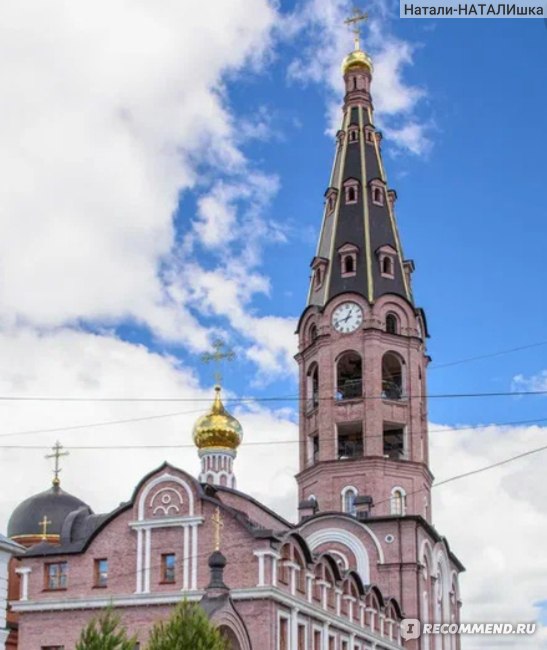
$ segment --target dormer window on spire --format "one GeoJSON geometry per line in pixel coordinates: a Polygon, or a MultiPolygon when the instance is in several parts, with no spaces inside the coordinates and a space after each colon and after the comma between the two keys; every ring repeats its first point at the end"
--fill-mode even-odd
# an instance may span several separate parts
{"type": "Polygon", "coordinates": [[[359,128],[357,125],[353,125],[349,127],[348,132],[348,139],[349,143],[357,143],[359,140],[359,128]]]}
{"type": "Polygon", "coordinates": [[[395,261],[397,252],[391,245],[385,245],[376,250],[381,276],[388,279],[394,279],[395,275],[395,261]]]}
{"type": "Polygon", "coordinates": [[[372,179],[369,184],[372,202],[375,205],[379,206],[383,206],[385,202],[385,187],[383,182],[379,179],[372,179]]]}
{"type": "Polygon", "coordinates": [[[374,145],[375,141],[375,128],[370,125],[368,125],[364,127],[365,138],[365,142],[370,145],[374,145]]]}
{"type": "Polygon", "coordinates": [[[335,208],[338,194],[338,190],[330,186],[325,193],[326,203],[326,215],[332,214],[335,208]]]}
{"type": "Polygon", "coordinates": [[[353,178],[345,181],[344,185],[345,201],[346,204],[354,204],[358,202],[359,194],[359,181],[353,178]]]}
{"type": "Polygon", "coordinates": [[[355,276],[357,269],[357,256],[360,249],[354,244],[346,243],[337,250],[340,257],[341,271],[341,276],[344,278],[355,276]]]}

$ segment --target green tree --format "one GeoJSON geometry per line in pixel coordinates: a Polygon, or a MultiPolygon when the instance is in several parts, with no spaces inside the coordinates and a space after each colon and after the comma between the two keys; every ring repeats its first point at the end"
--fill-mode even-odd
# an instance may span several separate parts
{"type": "Polygon", "coordinates": [[[76,650],[134,650],[137,642],[136,637],[128,638],[126,630],[121,624],[120,618],[114,612],[112,608],[109,608],[97,617],[93,618],[86,627],[82,630],[79,641],[76,646],[76,650]]]}
{"type": "Polygon", "coordinates": [[[147,650],[228,650],[227,642],[220,633],[209,620],[201,607],[197,604],[183,601],[175,609],[172,615],[167,621],[158,623],[154,627],[151,632],[147,650]]]}

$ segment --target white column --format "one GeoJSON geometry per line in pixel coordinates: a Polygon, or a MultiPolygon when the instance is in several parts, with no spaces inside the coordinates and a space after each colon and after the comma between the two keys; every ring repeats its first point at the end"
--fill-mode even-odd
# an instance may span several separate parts
{"type": "Polygon", "coordinates": [[[254,552],[255,557],[257,557],[258,561],[258,580],[257,587],[261,587],[265,586],[265,558],[264,554],[259,551],[254,552]]]}
{"type": "Polygon", "coordinates": [[[291,611],[290,626],[290,634],[291,638],[289,646],[291,650],[297,650],[298,646],[298,609],[292,607],[291,611]]]}
{"type": "Polygon", "coordinates": [[[142,543],[143,533],[142,529],[138,528],[137,531],[137,546],[136,569],[136,593],[142,593],[143,589],[142,581],[143,575],[143,545],[142,543]]]}
{"type": "Polygon", "coordinates": [[[184,531],[183,548],[183,590],[186,591],[189,589],[189,527],[186,525],[183,526],[184,531]]]}
{"type": "Polygon", "coordinates": [[[192,590],[197,590],[197,582],[198,560],[198,548],[197,533],[198,531],[197,524],[193,524],[192,527],[192,575],[191,586],[192,590]]]}
{"type": "Polygon", "coordinates": [[[144,547],[145,545],[144,554],[144,590],[146,593],[150,592],[150,584],[151,562],[151,528],[146,528],[144,532],[144,547]]]}
{"type": "Polygon", "coordinates": [[[31,567],[22,567],[15,570],[17,574],[21,576],[20,592],[19,599],[21,601],[28,601],[29,574],[31,573],[31,567]]]}

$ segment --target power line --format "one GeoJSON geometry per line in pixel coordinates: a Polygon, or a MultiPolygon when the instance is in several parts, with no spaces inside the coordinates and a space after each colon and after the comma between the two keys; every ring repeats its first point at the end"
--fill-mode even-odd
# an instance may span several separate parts
{"type": "Polygon", "coordinates": [[[492,358],[520,351],[547,345],[547,340],[526,345],[502,350],[496,352],[484,354],[444,363],[438,364],[432,364],[427,370],[434,370],[458,365],[472,362],[474,361],[492,358]]]}
{"type": "MultiPolygon", "coordinates": [[[[27,401],[50,402],[207,402],[211,402],[211,398],[160,397],[74,397],[58,396],[54,397],[44,396],[0,396],[0,401],[6,401],[23,402],[27,401]]],[[[403,395],[400,400],[421,399],[438,399],[492,397],[506,397],[547,395],[547,390],[529,391],[506,391],[484,392],[443,393],[424,395],[403,395]]],[[[241,404],[246,403],[288,401],[304,402],[312,399],[291,395],[285,396],[225,398],[226,403],[241,404]]],[[[383,400],[390,399],[381,394],[379,395],[365,395],[351,399],[360,400],[383,400]]],[[[316,396],[315,400],[337,402],[342,401],[335,397],[316,396]]]]}
{"type": "MultiPolygon", "coordinates": [[[[194,449],[195,445],[191,443],[183,443],[181,444],[135,444],[113,445],[71,445],[66,448],[73,450],[136,450],[141,449],[145,450],[158,449],[194,449]]],[[[536,424],[547,421],[547,417],[532,419],[472,425],[461,427],[454,427],[448,426],[437,429],[428,429],[427,434],[442,433],[449,433],[469,430],[484,429],[491,427],[497,427],[536,424]]],[[[244,447],[257,446],[293,444],[301,443],[300,439],[249,441],[245,443],[244,447]]],[[[52,447],[45,445],[0,445],[0,449],[21,450],[48,450],[52,447]]],[[[187,414],[193,411],[153,416],[146,418],[140,418],[136,421],[187,414]]],[[[62,429],[35,430],[30,432],[19,432],[22,433],[45,433],[62,431],[62,429]]],[[[364,438],[368,440],[372,438],[382,438],[384,433],[379,434],[365,434],[364,438]]],[[[123,422],[131,422],[132,419],[100,423],[96,426],[123,422]]],[[[79,429],[95,425],[79,425],[75,427],[67,427],[66,430],[79,429]]],[[[0,435],[5,436],[18,435],[18,431],[0,435]]],[[[412,431],[408,434],[412,437],[412,431]]]]}
{"type": "Polygon", "coordinates": [[[75,430],[108,426],[115,425],[147,421],[198,413],[203,413],[203,409],[195,409],[188,411],[184,411],[132,418],[97,422],[93,423],[73,425],[44,429],[39,429],[19,431],[14,432],[0,433],[0,438],[23,435],[31,435],[45,433],[54,433],[75,430]]]}

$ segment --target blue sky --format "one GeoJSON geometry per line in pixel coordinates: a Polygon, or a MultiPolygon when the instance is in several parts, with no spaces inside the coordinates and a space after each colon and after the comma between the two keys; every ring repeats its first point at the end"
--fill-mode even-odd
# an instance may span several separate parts
{"type": "MultiPolygon", "coordinates": [[[[426,309],[431,335],[429,350],[434,362],[428,379],[431,393],[510,391],[514,375],[534,375],[544,369],[547,346],[480,361],[434,370],[435,365],[546,340],[547,305],[541,298],[544,280],[545,206],[547,202],[544,156],[547,140],[544,118],[546,96],[545,71],[547,32],[542,20],[392,20],[389,30],[413,46],[413,63],[404,67],[404,81],[422,89],[425,97],[415,105],[414,116],[426,126],[430,147],[422,156],[398,149],[385,139],[384,154],[389,178],[399,197],[397,212],[405,253],[416,261],[415,294],[418,304],[426,309]]],[[[322,202],[333,154],[333,139],[326,133],[325,102],[331,91],[319,83],[287,80],[287,70],[307,33],[295,42],[277,44],[274,61],[259,75],[238,75],[227,83],[230,104],[237,115],[267,114],[272,138],[245,143],[245,153],[266,173],[279,176],[280,187],[265,216],[280,223],[287,241],[265,246],[262,270],[270,277],[271,293],[253,300],[252,311],[296,318],[303,308],[311,260],[320,223],[322,202]]],[[[450,424],[500,422],[547,417],[542,397],[441,400],[430,401],[431,420],[450,424]]],[[[295,381],[276,381],[262,387],[250,384],[251,366],[227,372],[229,387],[246,394],[283,395],[295,393],[295,381]]],[[[186,214],[193,208],[193,193],[183,194],[179,227],[184,230],[186,214]]],[[[293,9],[290,3],[281,4],[287,12],[293,9]]]]}

